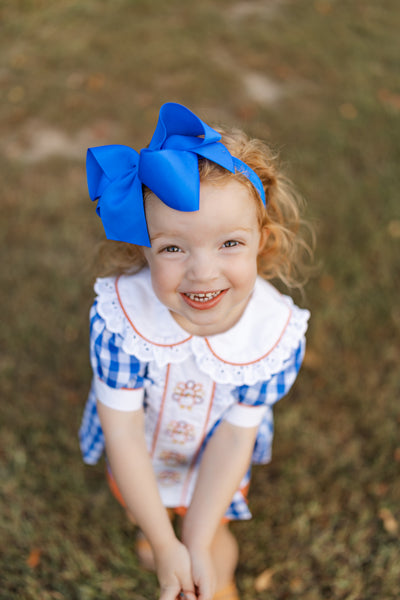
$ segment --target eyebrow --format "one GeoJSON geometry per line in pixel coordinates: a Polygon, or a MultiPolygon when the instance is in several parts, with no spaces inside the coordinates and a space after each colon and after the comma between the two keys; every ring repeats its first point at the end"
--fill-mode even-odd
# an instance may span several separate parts
{"type": "MultiPolygon", "coordinates": [[[[221,232],[221,237],[233,237],[241,232],[250,233],[253,231],[253,227],[241,227],[236,229],[225,232],[227,233],[221,232]]],[[[172,237],[170,238],[179,237],[183,236],[181,232],[176,232],[172,231],[170,232],[162,232],[156,233],[149,238],[152,240],[156,240],[160,238],[167,237],[167,238],[172,237]]]]}
{"type": "Polygon", "coordinates": [[[154,241],[160,238],[175,238],[180,237],[180,234],[173,232],[160,232],[150,236],[150,240],[153,241],[154,241]]]}
{"type": "Polygon", "coordinates": [[[235,229],[228,233],[235,233],[244,231],[245,232],[250,232],[250,234],[253,230],[253,228],[251,227],[242,227],[235,229]]]}

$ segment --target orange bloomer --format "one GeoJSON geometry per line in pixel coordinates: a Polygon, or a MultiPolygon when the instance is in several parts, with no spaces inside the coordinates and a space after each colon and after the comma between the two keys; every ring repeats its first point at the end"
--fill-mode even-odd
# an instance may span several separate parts
{"type": "MultiPolygon", "coordinates": [[[[111,491],[114,496],[121,505],[127,510],[126,504],[119,489],[115,480],[108,465],[106,470],[108,483],[111,491]]],[[[172,507],[174,508],[167,509],[170,514],[175,514],[182,517],[186,514],[188,508],[184,506],[172,507]]],[[[241,490],[246,499],[248,493],[249,485],[248,485],[241,490]]],[[[227,523],[231,520],[226,517],[221,518],[221,523],[227,523]]]]}

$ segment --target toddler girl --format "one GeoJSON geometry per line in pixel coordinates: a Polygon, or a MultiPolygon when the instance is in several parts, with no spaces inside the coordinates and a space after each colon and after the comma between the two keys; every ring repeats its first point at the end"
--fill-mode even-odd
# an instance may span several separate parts
{"type": "Polygon", "coordinates": [[[173,600],[179,595],[204,600],[237,598],[234,574],[238,558],[237,543],[228,526],[229,520],[251,518],[246,500],[251,464],[269,462],[273,428],[272,405],[290,390],[303,359],[308,312],[295,306],[290,298],[282,295],[266,280],[277,277],[289,285],[299,285],[299,266],[305,245],[298,236],[299,214],[295,193],[276,168],[274,157],[265,145],[238,132],[218,133],[181,105],[168,103],[161,107],[157,128],[149,145],[138,153],[127,146],[114,145],[88,149],[87,162],[88,187],[109,240],[103,251],[107,270],[94,286],[97,296],[91,311],[91,359],[94,377],[80,432],[84,461],[93,465],[106,449],[111,487],[143,534],[138,550],[143,561],[153,562],[160,582],[162,600],[173,600]],[[175,533],[170,516],[177,514],[182,516],[180,540],[175,533]]]}

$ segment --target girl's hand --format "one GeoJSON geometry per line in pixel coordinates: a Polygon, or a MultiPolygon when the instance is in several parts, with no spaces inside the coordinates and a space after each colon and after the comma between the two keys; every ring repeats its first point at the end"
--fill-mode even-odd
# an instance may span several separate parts
{"type": "Polygon", "coordinates": [[[177,538],[173,543],[160,549],[154,549],[157,575],[161,589],[160,600],[176,600],[180,593],[182,592],[187,600],[197,600],[192,574],[191,562],[188,550],[177,538]]]}
{"type": "Polygon", "coordinates": [[[190,550],[192,569],[192,575],[195,586],[196,586],[197,596],[199,600],[211,600],[214,596],[216,585],[216,576],[210,552],[205,549],[201,550],[190,550]]]}

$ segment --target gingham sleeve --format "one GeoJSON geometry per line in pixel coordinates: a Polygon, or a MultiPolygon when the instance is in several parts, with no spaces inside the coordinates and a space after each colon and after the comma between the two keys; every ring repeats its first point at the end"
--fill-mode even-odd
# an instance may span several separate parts
{"type": "Polygon", "coordinates": [[[229,410],[223,419],[235,425],[246,427],[258,426],[271,406],[288,393],[294,382],[300,369],[304,355],[305,349],[305,340],[303,337],[298,347],[291,355],[284,365],[284,369],[266,381],[262,381],[254,385],[250,386],[243,385],[233,389],[232,393],[237,401],[229,410]]]}
{"type": "Polygon", "coordinates": [[[109,407],[123,411],[130,411],[139,409],[143,405],[144,391],[144,373],[147,366],[142,363],[134,356],[126,353],[122,348],[123,338],[118,334],[110,332],[107,328],[104,319],[97,313],[97,302],[95,302],[90,312],[90,356],[94,377],[93,383],[97,400],[109,407]]]}

